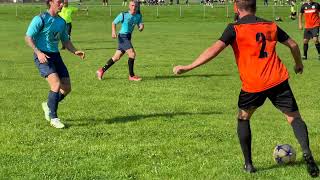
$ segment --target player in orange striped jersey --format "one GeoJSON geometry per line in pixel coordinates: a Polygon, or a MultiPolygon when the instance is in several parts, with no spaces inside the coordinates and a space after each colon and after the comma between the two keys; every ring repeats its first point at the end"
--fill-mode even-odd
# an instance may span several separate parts
{"type": "Polygon", "coordinates": [[[305,24],[304,37],[303,43],[304,45],[304,49],[303,60],[307,60],[308,43],[311,38],[314,42],[318,53],[318,58],[320,61],[320,52],[319,33],[320,19],[319,15],[320,9],[320,4],[311,0],[307,0],[307,2],[302,5],[301,8],[299,16],[299,29],[302,30],[302,15],[304,15],[305,24]]]}
{"type": "Polygon", "coordinates": [[[240,143],[244,158],[244,171],[252,173],[256,171],[252,161],[251,150],[251,139],[250,118],[258,107],[262,106],[267,98],[272,102],[274,106],[282,112],[292,127],[295,135],[302,149],[304,158],[306,162],[308,173],[313,177],[319,176],[319,169],[313,158],[309,145],[309,141],[307,127],[301,116],[294,96],[288,82],[289,75],[287,69],[281,61],[276,52],[276,45],[278,41],[290,49],[295,62],[295,73],[303,73],[303,66],[300,51],[297,43],[293,40],[280,28],[273,22],[267,21],[255,16],[256,8],[256,0],[236,0],[236,4],[238,9],[240,19],[235,23],[229,24],[218,41],[206,50],[195,60],[191,64],[184,66],[176,66],[173,70],[175,74],[182,74],[210,61],[229,45],[232,46],[242,83],[242,87],[239,96],[238,104],[239,110],[238,117],[238,126],[237,130],[240,143]]]}

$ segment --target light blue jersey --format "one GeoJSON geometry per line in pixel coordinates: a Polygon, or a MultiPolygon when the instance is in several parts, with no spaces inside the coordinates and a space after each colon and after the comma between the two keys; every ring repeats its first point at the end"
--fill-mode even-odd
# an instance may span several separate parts
{"type": "Polygon", "coordinates": [[[142,15],[140,14],[135,14],[133,15],[128,12],[122,12],[114,19],[113,23],[116,24],[122,23],[121,28],[119,32],[119,34],[131,34],[134,29],[134,26],[137,25],[141,24],[143,23],[142,19],[142,15]]]}
{"type": "Polygon", "coordinates": [[[64,42],[69,40],[68,35],[66,31],[66,24],[64,20],[60,17],[58,16],[52,16],[47,12],[46,12],[42,14],[34,17],[30,24],[26,33],[26,37],[27,36],[31,37],[34,41],[35,42],[35,46],[40,50],[46,52],[59,52],[58,45],[58,44],[60,40],[64,42]]]}

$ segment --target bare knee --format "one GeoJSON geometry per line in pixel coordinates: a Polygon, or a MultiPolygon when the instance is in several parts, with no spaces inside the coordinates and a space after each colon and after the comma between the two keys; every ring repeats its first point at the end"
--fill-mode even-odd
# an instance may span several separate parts
{"type": "Polygon", "coordinates": [[[54,92],[59,92],[59,91],[61,84],[60,80],[57,74],[50,74],[47,78],[48,83],[50,87],[50,90],[54,92]]]}
{"type": "Polygon", "coordinates": [[[294,111],[296,112],[284,112],[286,118],[289,124],[291,124],[292,123],[294,119],[299,118],[301,119],[302,118],[299,111],[294,111]]]}
{"type": "Polygon", "coordinates": [[[245,110],[239,109],[238,114],[238,119],[245,120],[249,120],[254,112],[255,110],[256,109],[245,110]]]}
{"type": "Polygon", "coordinates": [[[121,56],[116,56],[118,55],[114,56],[113,55],[112,59],[115,63],[117,61],[120,60],[121,56]]]}

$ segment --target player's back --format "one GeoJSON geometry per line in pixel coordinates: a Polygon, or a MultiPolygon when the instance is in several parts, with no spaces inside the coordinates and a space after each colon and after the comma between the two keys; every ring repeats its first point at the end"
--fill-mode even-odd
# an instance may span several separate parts
{"type": "Polygon", "coordinates": [[[233,26],[235,33],[235,38],[232,44],[241,79],[243,83],[243,89],[249,92],[257,92],[265,90],[275,86],[275,85],[279,84],[288,78],[288,73],[285,67],[282,63],[276,52],[276,46],[278,39],[278,29],[277,25],[273,22],[267,21],[257,17],[253,16],[248,16],[243,18],[242,18],[236,23],[233,26]]]}

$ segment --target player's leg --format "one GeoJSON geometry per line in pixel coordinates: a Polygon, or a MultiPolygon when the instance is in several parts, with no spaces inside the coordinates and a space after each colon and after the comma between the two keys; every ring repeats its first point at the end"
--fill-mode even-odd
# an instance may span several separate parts
{"type": "Polygon", "coordinates": [[[251,142],[252,138],[250,124],[250,119],[256,109],[263,104],[266,98],[266,97],[263,92],[259,93],[249,93],[241,90],[241,91],[239,95],[238,105],[239,109],[238,118],[238,122],[237,131],[239,140],[244,158],[244,169],[245,171],[250,173],[254,173],[256,170],[253,165],[252,159],[251,146],[251,142]]]}
{"type": "Polygon", "coordinates": [[[319,35],[319,28],[317,27],[318,28],[313,28],[312,30],[312,34],[313,38],[312,38],[315,44],[317,50],[318,56],[319,61],[320,59],[320,50],[319,35]]]}
{"type": "Polygon", "coordinates": [[[61,78],[60,81],[59,99],[59,102],[63,100],[71,91],[71,82],[69,77],[63,77],[65,78],[61,78]]]}
{"type": "Polygon", "coordinates": [[[47,104],[50,111],[49,115],[50,119],[58,118],[57,114],[58,104],[60,96],[59,97],[60,83],[60,79],[58,74],[56,73],[51,73],[53,74],[49,74],[46,79],[50,87],[50,91],[49,91],[47,104]]]}
{"type": "Polygon", "coordinates": [[[291,89],[287,80],[284,82],[275,87],[270,89],[269,94],[268,96],[271,101],[275,107],[276,107],[281,111],[283,112],[287,120],[291,125],[293,129],[293,131],[301,147],[303,152],[303,156],[307,164],[307,168],[310,175],[314,177],[319,175],[319,170],[314,160],[310,149],[309,144],[308,132],[307,127],[300,114],[298,108],[297,104],[291,89]]]}
{"type": "Polygon", "coordinates": [[[105,72],[116,62],[121,59],[121,58],[125,52],[126,51],[120,50],[116,50],[115,54],[108,60],[107,61],[105,65],[101,68],[99,68],[96,72],[97,78],[100,80],[102,80],[102,78],[105,72]]]}
{"type": "Polygon", "coordinates": [[[128,61],[129,76],[129,80],[135,81],[139,81],[143,79],[135,75],[134,70],[134,65],[136,54],[135,50],[133,49],[135,48],[129,48],[131,49],[127,49],[126,52],[127,53],[129,58],[128,61]]]}
{"type": "Polygon", "coordinates": [[[305,29],[304,32],[303,47],[303,54],[302,58],[303,60],[307,60],[308,56],[307,54],[308,50],[308,44],[311,37],[310,38],[310,33],[308,29],[305,29]]]}

